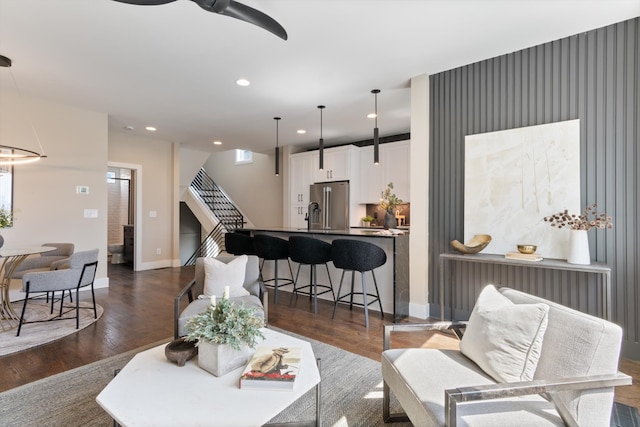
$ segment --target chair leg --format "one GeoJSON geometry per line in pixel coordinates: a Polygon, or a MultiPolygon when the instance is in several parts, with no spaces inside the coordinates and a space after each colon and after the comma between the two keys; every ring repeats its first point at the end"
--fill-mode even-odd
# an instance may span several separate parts
{"type": "Polygon", "coordinates": [[[76,329],[79,329],[79,308],[80,310],[79,303],[79,287],[76,291],[76,329]]]}
{"type": "Polygon", "coordinates": [[[351,270],[351,284],[350,303],[350,310],[352,310],[353,306],[354,287],[354,279],[355,271],[351,270]]]}
{"type": "Polygon", "coordinates": [[[93,283],[91,283],[91,288],[93,305],[94,313],[94,318],[97,319],[97,311],[95,298],[94,287],[93,283]]]}
{"type": "Polygon", "coordinates": [[[278,279],[278,259],[274,259],[274,275],[275,273],[274,282],[275,286],[274,287],[274,303],[277,304],[279,299],[278,296],[278,284],[279,286],[278,279]]]}
{"type": "Polygon", "coordinates": [[[376,279],[375,274],[373,270],[371,270],[372,275],[373,277],[375,290],[376,292],[376,297],[377,297],[381,315],[381,318],[384,319],[384,313],[382,307],[376,279]]]}
{"type": "Polygon", "coordinates": [[[300,268],[301,266],[299,263],[297,273],[294,282],[294,287],[291,296],[289,306],[291,307],[293,302],[294,296],[297,298],[297,285],[300,272],[300,268]]]}
{"type": "Polygon", "coordinates": [[[336,296],[334,292],[332,282],[330,273],[328,268],[328,264],[326,263],[324,264],[327,272],[327,275],[330,286],[331,291],[334,302],[335,302],[336,298],[336,296]]]}
{"type": "Polygon", "coordinates": [[[363,295],[363,301],[365,316],[365,325],[368,330],[369,327],[368,309],[368,305],[367,296],[368,296],[366,288],[366,281],[365,272],[361,272],[362,283],[363,295]]]}
{"type": "Polygon", "coordinates": [[[311,274],[310,278],[311,278],[310,284],[311,286],[310,290],[313,289],[314,310],[314,314],[317,315],[318,312],[317,307],[317,275],[316,266],[317,265],[314,264],[310,265],[311,274]]]}
{"type": "Polygon", "coordinates": [[[337,295],[337,298],[333,298],[335,299],[334,304],[334,308],[332,318],[333,320],[335,317],[336,311],[340,298],[341,291],[344,277],[345,273],[345,270],[343,270],[341,276],[341,278],[337,295]]]}
{"type": "Polygon", "coordinates": [[[16,336],[20,336],[21,328],[23,324],[27,303],[29,300],[29,286],[27,282],[25,297],[23,306],[20,319],[18,328],[16,336]]]}

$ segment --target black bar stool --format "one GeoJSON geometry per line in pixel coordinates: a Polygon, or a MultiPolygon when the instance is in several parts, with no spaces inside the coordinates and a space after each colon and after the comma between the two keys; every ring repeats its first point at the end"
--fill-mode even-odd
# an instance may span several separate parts
{"type": "Polygon", "coordinates": [[[247,234],[240,232],[228,232],[224,234],[225,240],[225,251],[230,254],[235,255],[256,255],[254,245],[254,238],[247,234]]]}
{"type": "Polygon", "coordinates": [[[290,307],[298,293],[305,295],[313,296],[314,302],[314,313],[317,314],[317,296],[330,292],[335,303],[335,294],[332,286],[330,274],[327,263],[331,260],[332,256],[331,251],[331,244],[314,238],[299,236],[291,236],[289,239],[289,256],[292,261],[299,263],[290,302],[290,307]],[[300,273],[300,269],[302,265],[310,265],[310,277],[309,284],[304,286],[298,287],[298,277],[300,273]],[[316,265],[324,264],[326,268],[329,281],[329,285],[318,284],[316,265]],[[318,292],[318,288],[323,288],[323,291],[318,292]],[[303,290],[308,288],[308,292],[303,290]]]}
{"type": "Polygon", "coordinates": [[[338,303],[348,299],[350,310],[354,305],[364,307],[365,317],[365,326],[369,328],[368,305],[378,302],[382,318],[384,319],[384,315],[379,295],[376,278],[373,270],[385,264],[387,259],[386,254],[383,249],[374,244],[358,240],[344,239],[337,239],[332,242],[332,259],[335,267],[343,270],[338,292],[338,297],[335,302],[333,314],[334,319],[338,303]],[[340,296],[344,276],[347,271],[351,271],[351,288],[350,292],[342,296],[340,296]],[[375,294],[367,292],[365,272],[371,271],[374,280],[375,294]],[[361,272],[362,288],[362,292],[354,292],[354,279],[355,271],[361,272]],[[363,303],[354,302],[354,295],[362,295],[363,303]]]}
{"type": "Polygon", "coordinates": [[[278,304],[278,290],[279,286],[293,284],[293,275],[291,265],[289,259],[289,254],[288,241],[283,239],[268,235],[258,234],[253,237],[254,243],[255,254],[262,259],[260,267],[260,274],[263,279],[263,283],[271,287],[267,282],[273,282],[274,294],[274,302],[278,304]],[[274,277],[266,280],[262,275],[262,271],[265,261],[274,261],[274,277]],[[290,274],[290,278],[280,278],[278,274],[278,263],[282,260],[286,260],[289,266],[290,274]]]}

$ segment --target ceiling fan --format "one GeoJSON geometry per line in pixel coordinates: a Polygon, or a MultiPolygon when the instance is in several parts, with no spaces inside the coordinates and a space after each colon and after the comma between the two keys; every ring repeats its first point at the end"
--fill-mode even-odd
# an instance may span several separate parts
{"type": "MultiPolygon", "coordinates": [[[[264,29],[285,40],[288,38],[286,31],[281,25],[272,18],[265,14],[255,9],[233,0],[191,0],[207,11],[228,16],[248,22],[264,29]]],[[[177,0],[113,0],[123,3],[138,5],[160,5],[170,3],[177,0]]]]}

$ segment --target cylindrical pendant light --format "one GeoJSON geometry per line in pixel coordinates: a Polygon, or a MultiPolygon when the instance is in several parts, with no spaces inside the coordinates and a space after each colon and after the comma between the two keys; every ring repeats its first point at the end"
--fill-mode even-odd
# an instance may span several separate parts
{"type": "Polygon", "coordinates": [[[281,120],[281,117],[273,117],[276,122],[276,138],[275,159],[275,175],[279,177],[280,166],[279,157],[280,159],[279,150],[279,120],[281,120]]]}
{"type": "Polygon", "coordinates": [[[322,121],[322,112],[325,107],[324,105],[320,105],[317,107],[320,111],[320,128],[319,149],[319,170],[323,170],[323,165],[324,161],[323,155],[324,145],[324,141],[322,135],[323,122],[322,121]]]}
{"type": "Polygon", "coordinates": [[[375,89],[370,92],[374,94],[375,104],[375,112],[374,110],[375,118],[375,124],[373,136],[374,148],[374,163],[375,165],[379,164],[379,132],[377,120],[378,116],[377,105],[377,94],[380,93],[380,89],[375,89]]]}

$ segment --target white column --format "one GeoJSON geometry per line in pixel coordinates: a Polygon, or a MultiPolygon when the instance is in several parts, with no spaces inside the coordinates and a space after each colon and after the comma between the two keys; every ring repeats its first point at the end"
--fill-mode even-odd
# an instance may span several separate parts
{"type": "Polygon", "coordinates": [[[410,315],[419,318],[425,318],[429,317],[428,292],[428,277],[429,267],[428,263],[429,255],[428,251],[429,209],[428,197],[429,193],[429,77],[426,73],[411,78],[411,146],[410,177],[411,187],[410,191],[411,209],[410,256],[410,315]]]}

